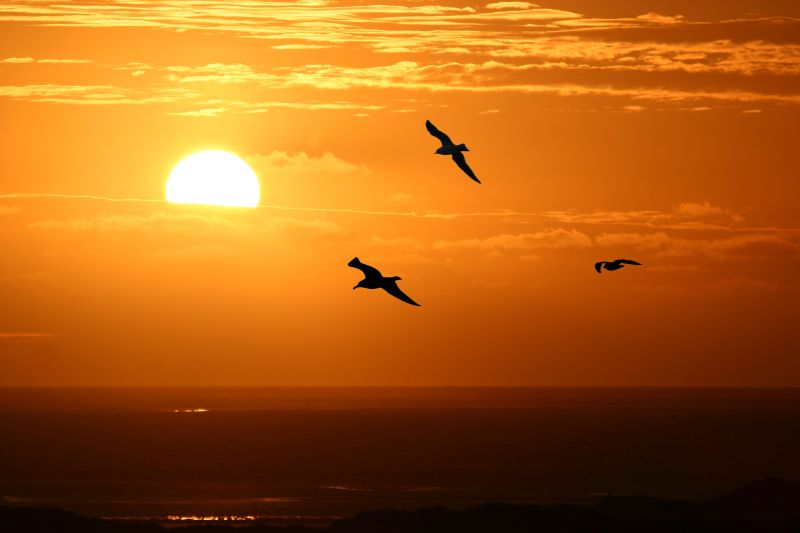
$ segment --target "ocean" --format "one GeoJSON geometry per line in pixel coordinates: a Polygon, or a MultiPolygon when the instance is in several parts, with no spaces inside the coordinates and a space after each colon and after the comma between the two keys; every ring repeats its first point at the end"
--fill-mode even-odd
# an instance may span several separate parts
{"type": "Polygon", "coordinates": [[[592,502],[606,494],[639,494],[696,500],[725,493],[765,476],[800,480],[800,389],[560,388],[56,388],[28,389],[0,388],[0,501],[14,505],[52,506],[92,516],[170,521],[234,519],[287,523],[323,523],[364,510],[442,505],[461,508],[487,501],[528,502],[592,502]]]}

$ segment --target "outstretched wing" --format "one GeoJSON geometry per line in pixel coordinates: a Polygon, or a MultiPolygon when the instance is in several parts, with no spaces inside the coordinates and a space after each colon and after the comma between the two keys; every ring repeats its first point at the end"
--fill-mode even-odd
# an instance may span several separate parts
{"type": "Polygon", "coordinates": [[[622,264],[636,265],[640,265],[642,264],[636,261],[624,259],[618,259],[614,262],[622,264]]]}
{"type": "Polygon", "coordinates": [[[381,278],[382,276],[378,269],[363,263],[356,257],[349,262],[348,261],[348,266],[358,269],[362,271],[366,278],[370,278],[375,277],[381,278]]]}
{"type": "Polygon", "coordinates": [[[386,292],[402,301],[415,306],[421,306],[404,293],[397,285],[396,280],[387,280],[383,287],[386,292]]]}
{"type": "Polygon", "coordinates": [[[433,136],[437,138],[443,145],[447,145],[452,144],[451,139],[444,133],[438,129],[428,120],[426,120],[426,128],[429,133],[433,136]]]}
{"type": "Polygon", "coordinates": [[[462,152],[457,152],[452,155],[452,158],[461,169],[465,173],[472,179],[476,182],[480,184],[481,183],[467,163],[465,158],[462,152]]]}
{"type": "Polygon", "coordinates": [[[602,261],[600,262],[595,263],[594,267],[597,272],[597,273],[601,273],[602,269],[603,266],[605,262],[602,261]]]}

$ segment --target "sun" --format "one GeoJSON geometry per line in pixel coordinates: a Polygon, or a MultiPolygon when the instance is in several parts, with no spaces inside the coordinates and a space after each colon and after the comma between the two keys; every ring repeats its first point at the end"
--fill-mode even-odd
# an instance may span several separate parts
{"type": "Polygon", "coordinates": [[[216,150],[209,150],[193,154],[180,161],[172,170],[166,183],[166,198],[168,202],[184,204],[199,204],[238,207],[257,207],[260,200],[260,184],[255,172],[239,157],[228,152],[216,150]]]}

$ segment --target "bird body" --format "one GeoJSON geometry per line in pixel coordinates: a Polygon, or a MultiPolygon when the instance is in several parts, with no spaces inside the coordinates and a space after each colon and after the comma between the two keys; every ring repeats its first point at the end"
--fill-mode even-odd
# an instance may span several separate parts
{"type": "Polygon", "coordinates": [[[451,143],[447,145],[443,145],[435,151],[435,154],[442,155],[449,155],[451,156],[457,153],[469,150],[465,144],[461,144],[457,145],[451,143]]]}
{"type": "Polygon", "coordinates": [[[426,128],[429,133],[440,141],[441,145],[435,152],[435,154],[442,155],[449,155],[461,170],[469,177],[480,185],[480,181],[467,163],[463,152],[469,151],[466,145],[462,143],[457,145],[453,143],[449,136],[440,130],[428,120],[426,120],[426,128]]]}
{"type": "Polygon", "coordinates": [[[614,261],[602,261],[595,263],[594,267],[598,274],[604,269],[608,271],[614,271],[623,268],[626,264],[631,265],[641,265],[641,263],[632,260],[622,259],[618,259],[614,261]]]}
{"type": "Polygon", "coordinates": [[[365,277],[352,289],[362,288],[371,289],[382,289],[391,295],[400,300],[411,305],[421,306],[408,296],[398,287],[397,282],[402,279],[398,276],[384,277],[378,269],[363,263],[355,256],[348,264],[348,266],[361,270],[365,277]]]}

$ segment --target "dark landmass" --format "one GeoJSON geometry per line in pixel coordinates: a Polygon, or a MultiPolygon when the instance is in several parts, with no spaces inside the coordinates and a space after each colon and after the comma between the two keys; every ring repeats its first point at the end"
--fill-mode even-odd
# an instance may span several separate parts
{"type": "Polygon", "coordinates": [[[125,522],[82,517],[72,513],[55,509],[0,506],[0,531],[11,533],[157,533],[169,531],[219,533],[393,533],[505,533],[540,532],[575,533],[692,532],[800,532],[800,483],[770,478],[746,486],[730,494],[704,502],[691,502],[664,500],[645,496],[605,496],[592,506],[566,505],[520,505],[489,503],[465,510],[452,510],[441,507],[427,508],[416,511],[393,510],[365,512],[336,522],[327,527],[211,524],[167,527],[152,523],[125,522]]]}

